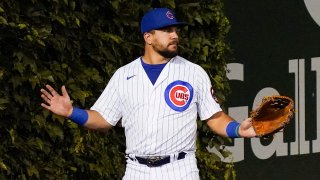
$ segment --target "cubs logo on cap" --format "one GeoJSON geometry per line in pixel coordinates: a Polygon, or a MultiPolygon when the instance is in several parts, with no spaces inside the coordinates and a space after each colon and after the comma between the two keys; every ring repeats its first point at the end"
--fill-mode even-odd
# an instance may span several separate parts
{"type": "Polygon", "coordinates": [[[174,110],[180,112],[181,112],[187,109],[189,106],[192,100],[193,96],[193,89],[191,85],[187,82],[178,80],[179,81],[175,81],[169,84],[165,90],[165,100],[168,105],[174,110]]]}
{"type": "Polygon", "coordinates": [[[170,19],[174,19],[175,18],[173,14],[169,9],[166,14],[166,16],[170,19]]]}

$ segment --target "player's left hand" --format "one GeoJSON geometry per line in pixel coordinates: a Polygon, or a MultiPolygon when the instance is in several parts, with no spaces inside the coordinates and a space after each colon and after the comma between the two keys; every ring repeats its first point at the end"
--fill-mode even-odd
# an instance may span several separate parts
{"type": "Polygon", "coordinates": [[[56,114],[60,116],[67,117],[69,117],[71,114],[73,110],[73,107],[69,96],[65,87],[66,86],[63,86],[61,87],[62,95],[61,95],[53,88],[49,85],[46,85],[46,89],[41,89],[41,97],[44,101],[44,103],[41,103],[41,106],[56,114]]]}
{"type": "Polygon", "coordinates": [[[256,132],[254,130],[252,126],[252,121],[251,123],[252,119],[250,118],[248,118],[242,122],[239,129],[239,134],[241,137],[250,138],[254,137],[256,136],[256,132]]]}

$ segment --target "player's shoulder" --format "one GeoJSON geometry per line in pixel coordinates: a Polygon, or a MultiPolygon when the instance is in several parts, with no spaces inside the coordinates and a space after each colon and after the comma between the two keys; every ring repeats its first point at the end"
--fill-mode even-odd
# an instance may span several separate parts
{"type": "Polygon", "coordinates": [[[131,71],[139,67],[140,59],[141,58],[136,58],[136,59],[129,63],[121,67],[117,70],[117,74],[118,73],[122,74],[120,73],[131,71]]]}
{"type": "Polygon", "coordinates": [[[115,81],[125,80],[127,76],[132,76],[132,74],[136,74],[138,71],[138,63],[139,58],[136,59],[129,63],[125,65],[120,67],[113,73],[112,78],[113,79],[117,80],[115,81]]]}
{"type": "Polygon", "coordinates": [[[206,71],[199,65],[182,57],[180,56],[176,56],[174,59],[173,63],[175,64],[182,65],[183,65],[190,68],[191,69],[192,69],[197,72],[201,74],[206,74],[206,71]]]}
{"type": "Polygon", "coordinates": [[[141,57],[137,58],[129,63],[119,68],[122,69],[127,69],[134,68],[139,65],[140,61],[141,61],[140,58],[141,57]]]}

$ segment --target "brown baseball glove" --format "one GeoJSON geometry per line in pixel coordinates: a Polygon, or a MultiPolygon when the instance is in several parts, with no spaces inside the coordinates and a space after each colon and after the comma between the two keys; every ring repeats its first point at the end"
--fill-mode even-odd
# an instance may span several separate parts
{"type": "Polygon", "coordinates": [[[291,98],[284,96],[268,96],[263,98],[262,102],[259,106],[259,107],[254,110],[250,113],[250,117],[252,118],[252,125],[256,133],[257,138],[258,137],[267,137],[265,138],[273,137],[274,134],[281,130],[288,124],[294,113],[294,102],[291,98]]]}

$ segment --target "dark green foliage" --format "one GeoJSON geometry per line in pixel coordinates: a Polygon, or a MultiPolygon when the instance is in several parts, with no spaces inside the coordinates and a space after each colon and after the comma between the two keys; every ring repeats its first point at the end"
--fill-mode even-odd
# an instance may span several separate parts
{"type": "MultiPolygon", "coordinates": [[[[143,43],[139,28],[139,22],[142,16],[151,6],[151,1],[109,0],[111,1],[91,0],[8,0],[0,2],[0,146],[0,179],[121,179],[125,169],[125,161],[124,157],[125,141],[122,128],[118,126],[106,134],[89,131],[79,127],[70,121],[53,115],[40,106],[41,100],[39,91],[47,82],[58,89],[65,84],[75,105],[84,108],[89,108],[100,94],[116,69],[143,54],[143,43]]],[[[221,0],[203,1],[168,1],[162,1],[162,6],[173,8],[181,19],[191,24],[182,31],[181,54],[188,59],[202,65],[209,73],[215,88],[216,94],[223,104],[229,91],[226,75],[226,62],[228,58],[229,48],[225,41],[225,37],[228,31],[229,23],[223,12],[223,4],[221,0]]],[[[221,163],[215,155],[207,152],[206,148],[209,143],[219,146],[220,140],[209,131],[204,123],[199,122],[199,135],[197,157],[202,179],[228,179],[234,177],[233,165],[221,163]]]]}

